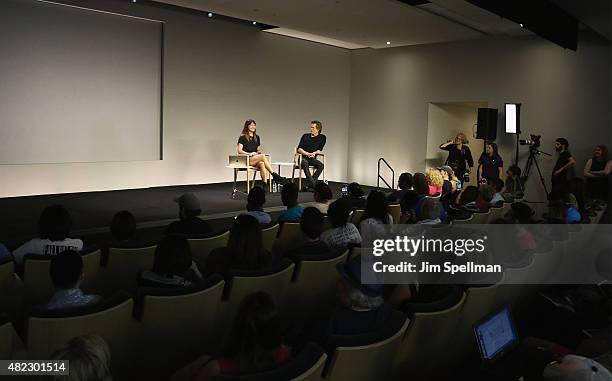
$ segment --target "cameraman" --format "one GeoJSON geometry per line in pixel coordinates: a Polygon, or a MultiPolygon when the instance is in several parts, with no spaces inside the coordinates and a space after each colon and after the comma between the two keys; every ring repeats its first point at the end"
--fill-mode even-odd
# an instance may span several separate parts
{"type": "Polygon", "coordinates": [[[458,133],[453,141],[450,140],[440,145],[439,148],[449,152],[447,159],[445,164],[451,167],[455,174],[462,184],[465,182],[469,182],[469,174],[474,164],[470,149],[466,144],[466,136],[462,133],[458,133]]]}
{"type": "Polygon", "coordinates": [[[567,139],[563,138],[558,138],[555,142],[555,149],[559,154],[557,161],[553,170],[551,181],[552,185],[551,193],[558,192],[565,194],[570,192],[570,182],[574,177],[574,166],[576,162],[569,151],[569,143],[567,139]]]}

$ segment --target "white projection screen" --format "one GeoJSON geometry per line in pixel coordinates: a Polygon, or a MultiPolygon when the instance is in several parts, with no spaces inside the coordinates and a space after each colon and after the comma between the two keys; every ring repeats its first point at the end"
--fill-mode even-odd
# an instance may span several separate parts
{"type": "Polygon", "coordinates": [[[159,22],[35,0],[1,0],[0,6],[0,164],[19,164],[161,160],[162,145],[163,23],[159,22]]]}

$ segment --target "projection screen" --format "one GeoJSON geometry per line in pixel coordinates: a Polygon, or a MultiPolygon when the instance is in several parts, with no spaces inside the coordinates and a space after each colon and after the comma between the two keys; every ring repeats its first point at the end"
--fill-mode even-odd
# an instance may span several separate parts
{"type": "Polygon", "coordinates": [[[161,160],[162,146],[163,23],[155,21],[102,12],[37,0],[1,0],[0,5],[0,112],[0,164],[17,164],[161,160]]]}

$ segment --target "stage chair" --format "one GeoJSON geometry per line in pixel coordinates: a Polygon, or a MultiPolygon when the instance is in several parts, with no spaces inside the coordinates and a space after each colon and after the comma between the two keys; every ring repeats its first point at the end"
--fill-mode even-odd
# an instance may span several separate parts
{"type": "MultiPolygon", "coordinates": [[[[248,195],[251,188],[255,185],[255,181],[256,173],[260,170],[256,167],[251,166],[249,160],[250,156],[241,154],[236,154],[232,155],[229,155],[229,164],[225,167],[228,168],[233,169],[233,187],[232,198],[236,198],[236,194],[240,192],[237,188],[237,176],[239,172],[246,172],[246,192],[242,192],[248,195]],[[250,175],[252,171],[253,175],[252,180],[250,175]]],[[[272,192],[272,183],[271,174],[269,174],[268,180],[269,192],[272,192]]],[[[269,159],[271,155],[266,155],[269,159]]]]}
{"type": "Polygon", "coordinates": [[[331,257],[317,260],[301,260],[296,257],[297,263],[296,268],[289,291],[288,302],[293,305],[291,309],[292,314],[300,319],[310,319],[311,315],[324,316],[330,312],[336,302],[335,285],[339,278],[339,275],[336,269],[336,264],[346,261],[348,254],[348,250],[331,257]]]}
{"type": "Polygon", "coordinates": [[[208,256],[212,250],[219,247],[223,247],[227,246],[228,241],[229,237],[229,230],[220,234],[214,236],[202,238],[188,238],[192,254],[193,259],[196,263],[199,269],[203,269],[205,265],[206,260],[208,256]]]}
{"type": "Polygon", "coordinates": [[[215,349],[213,345],[221,338],[216,337],[215,324],[218,317],[225,281],[218,275],[213,275],[202,282],[185,287],[175,288],[138,288],[136,304],[137,315],[140,319],[141,335],[139,342],[142,349],[139,356],[147,361],[148,366],[142,367],[151,377],[169,379],[172,373],[193,359],[194,354],[212,353],[215,349]]]}
{"type": "Polygon", "coordinates": [[[262,229],[262,234],[263,246],[267,251],[272,252],[273,245],[279,230],[279,224],[277,223],[272,226],[265,228],[262,229]]]}
{"type": "Polygon", "coordinates": [[[261,381],[280,380],[303,381],[318,381],[322,380],[322,374],[327,356],[321,347],[313,343],[308,343],[300,352],[281,366],[272,370],[252,374],[236,375],[219,375],[212,378],[212,381],[261,381]]]}
{"type": "Polygon", "coordinates": [[[101,274],[102,288],[106,294],[112,293],[120,290],[133,291],[137,288],[137,280],[138,276],[142,271],[149,270],[153,267],[155,251],[157,246],[156,244],[148,244],[150,245],[136,246],[110,247],[104,260],[105,265],[101,274]]]}
{"type": "Polygon", "coordinates": [[[112,357],[111,361],[113,374],[122,374],[122,370],[129,370],[138,356],[138,352],[133,350],[135,334],[135,323],[132,317],[133,299],[126,294],[120,293],[100,304],[67,310],[47,310],[42,307],[32,309],[27,320],[27,343],[28,359],[48,359],[52,353],[63,346],[70,340],[75,337],[87,334],[94,334],[103,338],[109,346],[112,357]]]}
{"type": "Polygon", "coordinates": [[[342,381],[346,380],[357,381],[384,380],[391,369],[392,363],[401,341],[409,324],[409,319],[402,313],[393,311],[390,321],[384,326],[382,332],[376,332],[372,334],[349,336],[337,336],[330,338],[336,347],[332,355],[324,375],[324,380],[335,381],[342,381]]]}
{"type": "MultiPolygon", "coordinates": [[[[297,152],[298,148],[295,148],[294,153],[294,162],[295,164],[292,171],[292,182],[294,182],[295,176],[295,170],[298,170],[298,188],[301,192],[302,188],[302,175],[303,171],[301,166],[302,160],[302,155],[297,152]]],[[[322,162],[324,166],[322,174],[323,180],[326,183],[326,167],[325,154],[321,153],[315,156],[315,158],[322,157],[322,162]]],[[[309,170],[312,172],[313,166],[309,166],[309,170]]]]}
{"type": "Polygon", "coordinates": [[[393,223],[395,224],[399,224],[400,219],[401,215],[401,206],[398,204],[393,204],[388,206],[388,211],[391,215],[393,219],[393,223]]]}

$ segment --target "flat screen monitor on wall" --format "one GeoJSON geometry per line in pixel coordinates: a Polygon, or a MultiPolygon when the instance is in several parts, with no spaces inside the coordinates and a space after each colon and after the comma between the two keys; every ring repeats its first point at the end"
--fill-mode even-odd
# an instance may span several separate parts
{"type": "Polygon", "coordinates": [[[520,133],[520,110],[521,104],[515,103],[505,103],[505,133],[515,134],[520,133]]]}
{"type": "Polygon", "coordinates": [[[1,0],[0,6],[0,164],[21,164],[155,160],[161,160],[163,26],[161,22],[36,0],[1,0]]]}

